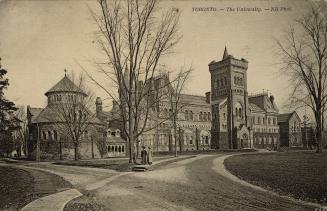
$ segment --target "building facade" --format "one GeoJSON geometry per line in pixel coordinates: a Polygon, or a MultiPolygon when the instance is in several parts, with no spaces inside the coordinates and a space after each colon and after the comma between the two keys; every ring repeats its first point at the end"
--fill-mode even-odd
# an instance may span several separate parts
{"type": "Polygon", "coordinates": [[[211,75],[211,98],[212,120],[212,127],[211,131],[212,137],[212,148],[217,149],[232,149],[251,148],[255,147],[260,148],[275,148],[279,146],[279,131],[277,123],[278,108],[274,102],[273,96],[268,96],[268,93],[264,93],[253,96],[248,96],[247,85],[247,77],[248,61],[244,59],[237,59],[227,53],[227,49],[225,48],[222,60],[217,62],[213,60],[209,65],[209,71],[211,75]]]}
{"type": "Polygon", "coordinates": [[[301,120],[297,113],[295,111],[291,113],[278,114],[278,124],[280,128],[280,147],[302,147],[303,145],[302,139],[301,124],[301,120]]]}
{"type": "MultiPolygon", "coordinates": [[[[76,120],[84,121],[84,126],[80,127],[80,138],[78,141],[79,158],[85,159],[90,158],[99,158],[109,156],[112,151],[112,146],[109,139],[105,136],[106,133],[104,123],[97,118],[92,112],[86,109],[83,110],[81,106],[86,107],[82,103],[88,95],[85,92],[77,86],[65,75],[61,80],[48,91],[45,94],[47,98],[47,104],[45,108],[33,108],[28,105],[27,114],[29,135],[28,146],[28,157],[31,159],[36,159],[38,152],[41,159],[70,159],[74,158],[74,145],[77,141],[73,142],[70,133],[70,127],[64,127],[70,120],[62,118],[63,115],[67,115],[67,118],[72,117],[71,121],[76,120]]],[[[123,150],[122,147],[115,147],[114,145],[113,151],[118,153],[118,152],[123,150]]]]}

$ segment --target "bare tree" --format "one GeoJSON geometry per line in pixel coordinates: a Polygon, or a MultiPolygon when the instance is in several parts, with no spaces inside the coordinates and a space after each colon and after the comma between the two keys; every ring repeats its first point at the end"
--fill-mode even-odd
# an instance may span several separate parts
{"type": "Polygon", "coordinates": [[[27,119],[26,110],[25,106],[18,106],[18,110],[14,112],[15,117],[21,122],[19,122],[20,126],[18,130],[16,131],[15,132],[15,140],[14,140],[18,157],[21,157],[21,151],[23,151],[25,156],[27,155],[27,145],[29,134],[28,128],[27,126],[28,122],[27,119]]]}
{"type": "Polygon", "coordinates": [[[178,11],[172,9],[158,13],[158,8],[159,0],[154,0],[140,1],[136,0],[116,1],[98,0],[100,13],[92,12],[94,18],[98,26],[100,34],[98,42],[106,57],[106,61],[96,66],[109,84],[113,84],[118,90],[117,92],[92,77],[93,81],[103,89],[113,100],[118,105],[123,123],[123,131],[128,140],[129,150],[129,162],[133,162],[134,146],[135,142],[144,131],[146,127],[148,118],[153,108],[154,102],[150,101],[148,97],[153,94],[153,89],[148,88],[153,86],[153,80],[150,80],[158,71],[159,62],[162,57],[168,54],[181,38],[178,32],[178,26],[179,16],[178,11]]]}
{"type": "MultiPolygon", "coordinates": [[[[175,157],[177,157],[177,144],[178,144],[177,140],[181,141],[180,140],[180,137],[176,134],[178,134],[178,128],[179,114],[180,112],[186,104],[181,102],[181,96],[187,82],[189,80],[192,69],[192,68],[187,69],[185,70],[182,68],[178,73],[175,80],[173,80],[168,88],[168,92],[167,94],[169,106],[170,107],[169,120],[171,123],[173,127],[174,140],[175,148],[174,147],[175,153],[175,157]]],[[[179,145],[181,145],[180,142],[179,145]]]]}
{"type": "Polygon", "coordinates": [[[287,33],[285,40],[277,42],[283,65],[282,72],[288,76],[293,87],[290,100],[291,105],[299,107],[304,106],[309,106],[314,114],[316,125],[317,152],[322,152],[323,113],[327,102],[327,21],[326,16],[320,12],[319,8],[313,7],[311,11],[300,19],[296,21],[295,25],[290,27],[287,33]]]}
{"type": "MultiPolygon", "coordinates": [[[[61,98],[56,103],[52,103],[48,106],[51,110],[52,115],[54,115],[56,119],[55,127],[61,135],[61,138],[66,137],[73,143],[74,147],[74,159],[77,160],[79,159],[79,147],[81,139],[86,135],[92,124],[97,123],[95,114],[91,111],[95,101],[94,96],[91,92],[86,89],[85,83],[85,79],[82,75],[75,81],[73,76],[71,80],[75,82],[76,87],[74,87],[70,84],[66,83],[67,87],[65,87],[65,90],[69,90],[72,89],[70,93],[59,96],[61,98]]],[[[58,136],[59,134],[55,135],[58,136]]]]}

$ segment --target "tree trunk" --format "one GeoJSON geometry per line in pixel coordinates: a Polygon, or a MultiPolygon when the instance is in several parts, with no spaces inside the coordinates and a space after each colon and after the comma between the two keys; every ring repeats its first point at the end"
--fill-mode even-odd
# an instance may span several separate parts
{"type": "Polygon", "coordinates": [[[75,160],[79,160],[78,146],[78,144],[76,141],[74,144],[74,158],[75,160]]]}
{"type": "Polygon", "coordinates": [[[317,146],[316,153],[322,153],[322,117],[321,108],[318,107],[316,115],[316,141],[317,139],[316,144],[317,146]]]}
{"type": "Polygon", "coordinates": [[[178,155],[177,150],[177,129],[176,118],[174,118],[174,140],[175,144],[174,142],[175,146],[175,157],[179,156],[178,155]]]}

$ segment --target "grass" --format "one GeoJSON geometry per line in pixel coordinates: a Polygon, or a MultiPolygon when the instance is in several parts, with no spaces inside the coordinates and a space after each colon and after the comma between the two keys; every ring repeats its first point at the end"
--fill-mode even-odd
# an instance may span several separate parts
{"type": "Polygon", "coordinates": [[[327,205],[327,153],[319,154],[309,151],[299,151],[295,152],[272,153],[266,154],[249,154],[233,156],[225,160],[225,165],[228,170],[235,175],[251,183],[274,191],[284,195],[288,195],[299,199],[327,205]]]}
{"type": "Polygon", "coordinates": [[[71,185],[60,177],[49,173],[35,170],[24,170],[14,167],[0,166],[0,210],[18,210],[23,207],[27,204],[36,199],[71,187],[71,185]]]}

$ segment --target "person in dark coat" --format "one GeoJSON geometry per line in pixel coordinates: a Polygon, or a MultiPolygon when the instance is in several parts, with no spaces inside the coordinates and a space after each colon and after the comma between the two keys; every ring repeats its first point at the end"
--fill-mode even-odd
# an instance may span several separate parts
{"type": "Polygon", "coordinates": [[[151,147],[148,147],[147,154],[147,162],[150,166],[152,164],[153,160],[152,156],[152,152],[151,147]]]}
{"type": "Polygon", "coordinates": [[[143,165],[145,165],[147,162],[147,151],[145,150],[145,146],[142,146],[141,154],[142,164],[143,165]]]}

